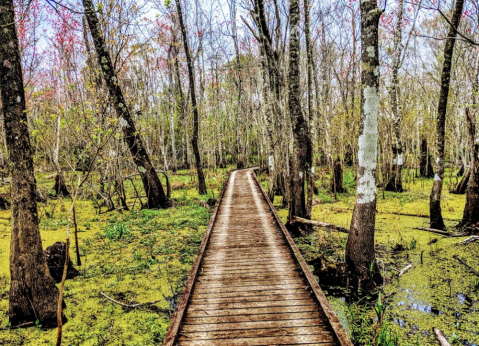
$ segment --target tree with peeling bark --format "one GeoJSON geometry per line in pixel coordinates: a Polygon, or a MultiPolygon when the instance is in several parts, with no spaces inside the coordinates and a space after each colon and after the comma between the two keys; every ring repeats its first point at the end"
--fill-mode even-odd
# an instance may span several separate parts
{"type": "Polygon", "coordinates": [[[195,162],[197,170],[199,195],[206,195],[207,191],[205,179],[201,162],[201,159],[198,146],[199,126],[199,115],[196,97],[193,62],[192,61],[188,43],[188,39],[183,17],[180,0],[176,0],[177,13],[183,40],[183,45],[186,57],[187,63],[189,81],[191,102],[193,113],[193,135],[191,141],[195,158],[195,162]]]}
{"type": "Polygon", "coordinates": [[[362,62],[361,83],[361,113],[357,178],[356,197],[346,250],[346,260],[349,282],[356,290],[360,289],[367,293],[376,288],[378,284],[382,283],[382,278],[377,265],[374,244],[374,236],[376,213],[376,179],[375,179],[377,160],[379,99],[379,59],[378,26],[382,12],[378,7],[376,0],[365,0],[360,2],[361,16],[361,42],[362,46],[361,57],[362,62]]]}
{"type": "Polygon", "coordinates": [[[433,187],[430,196],[430,227],[436,229],[445,229],[445,225],[443,220],[441,208],[441,200],[444,177],[445,167],[444,161],[445,155],[445,138],[446,118],[449,94],[452,64],[454,49],[456,42],[457,30],[459,26],[462,15],[464,0],[456,0],[454,12],[450,24],[444,50],[444,59],[441,77],[441,85],[437,110],[437,121],[436,125],[437,135],[437,140],[436,149],[437,153],[436,164],[433,187]]]}
{"type": "Polygon", "coordinates": [[[23,78],[20,53],[15,21],[14,5],[12,0],[0,0],[0,87],[3,117],[8,154],[11,159],[11,210],[12,226],[10,254],[10,270],[11,280],[9,296],[9,320],[12,326],[28,323],[34,324],[38,320],[43,327],[54,327],[57,322],[57,305],[59,293],[54,281],[47,268],[43,254],[42,241],[40,235],[38,213],[36,199],[36,183],[28,129],[23,78]]]}
{"type": "Polygon", "coordinates": [[[130,109],[124,96],[117,77],[115,73],[113,64],[105,42],[92,0],[83,0],[83,5],[85,10],[85,14],[92,37],[97,55],[98,62],[109,91],[112,102],[124,134],[124,138],[132,156],[134,162],[140,174],[144,189],[148,199],[147,204],[147,208],[166,208],[171,204],[164,192],[163,187],[141,138],[130,113],[130,109]]]}
{"type": "Polygon", "coordinates": [[[289,87],[289,109],[293,131],[293,148],[291,156],[290,187],[289,222],[295,217],[304,217],[306,213],[305,198],[305,191],[304,187],[305,179],[304,175],[307,161],[307,151],[308,141],[306,120],[303,115],[300,97],[300,40],[299,36],[300,32],[300,17],[299,0],[290,0],[290,39],[289,54],[290,52],[288,81],[289,87]]]}

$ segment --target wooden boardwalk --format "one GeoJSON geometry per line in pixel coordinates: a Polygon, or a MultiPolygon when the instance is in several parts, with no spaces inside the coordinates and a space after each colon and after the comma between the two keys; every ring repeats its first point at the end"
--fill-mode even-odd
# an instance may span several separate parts
{"type": "Polygon", "coordinates": [[[227,346],[252,345],[352,345],[345,332],[288,233],[281,222],[262,188],[251,170],[232,171],[216,206],[198,255],[186,284],[185,291],[180,299],[163,345],[223,345],[227,346]]]}

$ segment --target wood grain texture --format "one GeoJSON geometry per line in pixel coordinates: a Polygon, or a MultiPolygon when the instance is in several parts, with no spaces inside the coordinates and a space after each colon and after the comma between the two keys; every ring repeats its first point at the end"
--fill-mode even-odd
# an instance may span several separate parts
{"type": "Polygon", "coordinates": [[[324,296],[305,263],[287,232],[282,229],[282,225],[251,170],[240,170],[231,173],[226,187],[219,200],[192,271],[163,345],[315,345],[352,345],[324,296]]]}

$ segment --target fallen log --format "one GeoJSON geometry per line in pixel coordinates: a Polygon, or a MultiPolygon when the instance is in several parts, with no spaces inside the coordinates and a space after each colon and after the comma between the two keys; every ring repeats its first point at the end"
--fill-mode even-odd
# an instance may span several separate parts
{"type": "Polygon", "coordinates": [[[479,236],[472,236],[460,242],[455,244],[455,245],[464,244],[469,244],[479,240],[479,236]]]}
{"type": "MultiPolygon", "coordinates": [[[[406,213],[398,212],[389,212],[383,211],[385,212],[379,211],[376,213],[381,214],[389,214],[402,216],[406,216],[422,218],[427,218],[431,217],[429,215],[421,214],[406,213]]],[[[443,220],[452,221],[457,221],[457,219],[445,218],[443,216],[443,220]]]]}
{"type": "Polygon", "coordinates": [[[442,331],[437,328],[436,329],[434,326],[433,331],[435,335],[436,340],[438,340],[439,344],[442,346],[451,346],[442,332],[442,331]]]}
{"type": "Polygon", "coordinates": [[[398,277],[402,276],[405,272],[412,268],[413,264],[411,263],[410,263],[399,272],[398,277]]]}
{"type": "Polygon", "coordinates": [[[412,229],[414,229],[421,230],[438,234],[443,235],[450,237],[461,237],[469,235],[469,233],[450,233],[446,231],[430,228],[424,227],[426,228],[416,227],[412,229]]]}
{"type": "Polygon", "coordinates": [[[305,219],[300,217],[294,217],[292,222],[297,222],[301,223],[318,227],[329,228],[337,230],[340,232],[345,233],[349,233],[349,229],[341,226],[323,222],[312,220],[305,219]]]}
{"type": "Polygon", "coordinates": [[[131,309],[137,308],[142,306],[154,304],[163,301],[161,300],[154,301],[143,303],[135,304],[131,305],[122,303],[110,297],[102,292],[100,292],[101,295],[114,303],[126,308],[131,309]]]}
{"type": "Polygon", "coordinates": [[[437,229],[429,228],[416,227],[412,229],[414,229],[421,230],[429,232],[443,235],[447,236],[451,236],[452,234],[446,231],[441,230],[437,229]]]}
{"type": "MultiPolygon", "coordinates": [[[[394,215],[405,216],[423,218],[429,218],[429,215],[424,214],[404,213],[402,212],[384,211],[377,210],[377,214],[389,214],[394,215]]],[[[352,208],[332,207],[325,207],[325,209],[334,210],[332,211],[341,212],[345,212],[352,211],[352,208]]],[[[458,219],[446,218],[443,217],[443,220],[452,221],[458,221],[458,219]]]]}
{"type": "Polygon", "coordinates": [[[455,259],[465,266],[469,271],[477,276],[479,276],[479,272],[477,271],[469,265],[468,266],[467,262],[456,255],[454,255],[453,258],[455,259]]]}

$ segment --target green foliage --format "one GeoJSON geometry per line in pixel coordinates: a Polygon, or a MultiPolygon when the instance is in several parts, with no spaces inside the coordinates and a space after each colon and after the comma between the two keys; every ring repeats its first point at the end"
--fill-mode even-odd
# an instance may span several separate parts
{"type": "Polygon", "coordinates": [[[383,293],[379,292],[377,301],[377,305],[373,308],[377,316],[379,323],[382,324],[384,320],[384,315],[387,308],[387,305],[384,305],[384,303],[382,298],[382,294],[383,293]]]}
{"type": "Polygon", "coordinates": [[[355,190],[356,182],[356,173],[354,170],[348,169],[343,171],[343,187],[352,192],[353,191],[355,190]]]}
{"type": "Polygon", "coordinates": [[[347,313],[347,317],[349,329],[349,335],[353,343],[357,345],[365,345],[368,341],[368,332],[371,328],[371,318],[368,313],[365,306],[361,306],[357,304],[353,304],[348,307],[347,313]]]}
{"type": "Polygon", "coordinates": [[[105,228],[103,237],[104,237],[111,240],[118,240],[122,238],[125,235],[129,233],[129,231],[125,224],[122,223],[118,224],[109,225],[105,228]]]}
{"type": "Polygon", "coordinates": [[[371,308],[359,301],[350,305],[347,311],[347,317],[349,329],[349,334],[352,341],[355,345],[380,346],[400,346],[399,334],[392,329],[389,321],[386,321],[385,314],[387,308],[382,299],[382,294],[379,293],[376,305],[371,308]]]}
{"type": "Polygon", "coordinates": [[[393,332],[388,323],[386,323],[380,328],[379,333],[375,345],[380,346],[398,346],[400,345],[399,338],[399,334],[393,332]]]}

